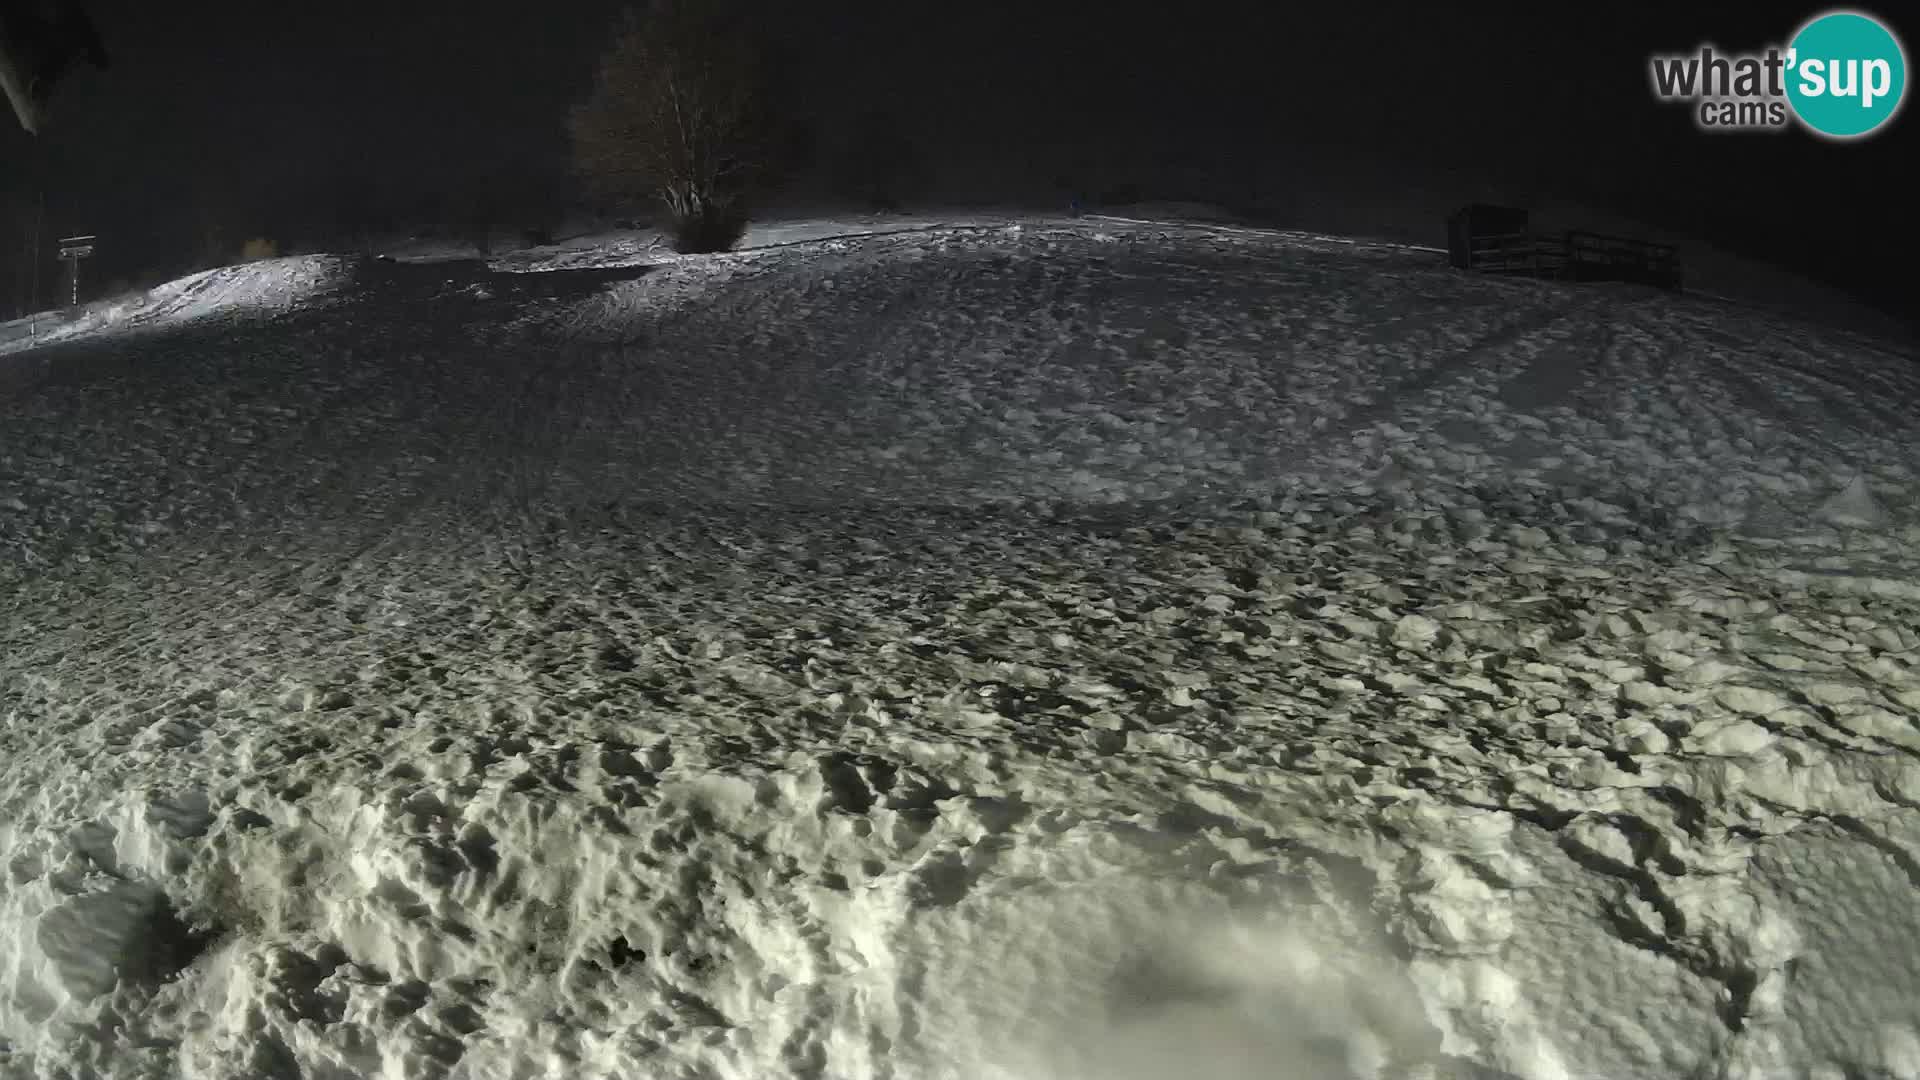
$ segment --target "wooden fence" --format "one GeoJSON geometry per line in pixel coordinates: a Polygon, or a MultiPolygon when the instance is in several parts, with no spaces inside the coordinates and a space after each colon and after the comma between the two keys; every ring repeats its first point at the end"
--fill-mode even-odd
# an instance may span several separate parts
{"type": "Polygon", "coordinates": [[[1677,249],[1670,245],[1579,230],[1545,233],[1530,228],[1525,210],[1474,204],[1455,213],[1448,220],[1449,258],[1455,267],[1487,273],[1571,281],[1625,281],[1676,290],[1682,287],[1683,273],[1677,249]]]}

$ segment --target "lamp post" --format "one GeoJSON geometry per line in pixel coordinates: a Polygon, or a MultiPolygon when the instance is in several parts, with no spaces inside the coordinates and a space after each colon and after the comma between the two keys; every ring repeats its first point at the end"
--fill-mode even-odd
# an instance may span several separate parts
{"type": "Polygon", "coordinates": [[[63,238],[59,241],[60,258],[68,263],[71,286],[70,299],[70,306],[77,307],[79,292],[79,264],[81,260],[93,254],[97,237],[93,235],[86,235],[63,238]]]}

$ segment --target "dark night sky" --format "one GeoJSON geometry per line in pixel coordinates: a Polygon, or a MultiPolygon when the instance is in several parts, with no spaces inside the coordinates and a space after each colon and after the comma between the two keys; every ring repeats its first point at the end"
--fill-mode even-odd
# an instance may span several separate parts
{"type": "MultiPolygon", "coordinates": [[[[1711,41],[1735,49],[1779,41],[1819,7],[1768,3],[1645,5],[1217,2],[1141,5],[1034,0],[967,4],[858,1],[763,4],[794,78],[782,98],[827,134],[836,117],[879,103],[905,114],[949,175],[984,178],[978,196],[991,199],[1065,160],[1173,157],[1226,176],[1260,157],[1264,175],[1313,179],[1318,190],[1468,175],[1526,192],[1552,192],[1751,249],[1902,308],[1909,291],[1886,283],[1895,251],[1912,236],[1911,173],[1895,167],[1914,151],[1920,116],[1908,110],[1887,134],[1858,145],[1829,145],[1801,133],[1710,137],[1696,132],[1682,109],[1656,105],[1645,86],[1645,55],[1711,41]]],[[[116,66],[106,74],[82,71],[56,105],[55,126],[38,141],[11,130],[0,135],[0,186],[47,181],[63,224],[125,238],[120,251],[158,249],[204,206],[246,206],[270,223],[301,215],[324,220],[336,192],[360,184],[415,201],[450,196],[476,177],[515,174],[564,188],[563,108],[587,88],[598,41],[617,0],[397,0],[383,5],[219,0],[91,0],[116,66]]]]}

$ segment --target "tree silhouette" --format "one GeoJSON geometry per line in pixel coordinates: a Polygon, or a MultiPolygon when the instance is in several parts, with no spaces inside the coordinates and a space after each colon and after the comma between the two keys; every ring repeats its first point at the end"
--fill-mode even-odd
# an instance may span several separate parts
{"type": "Polygon", "coordinates": [[[718,4],[698,0],[658,0],[644,12],[625,12],[600,63],[592,95],[572,110],[569,125],[576,167],[591,189],[615,200],[656,197],[672,216],[679,251],[710,251],[730,248],[745,229],[745,198],[768,164],[770,142],[759,54],[743,25],[718,4]]]}

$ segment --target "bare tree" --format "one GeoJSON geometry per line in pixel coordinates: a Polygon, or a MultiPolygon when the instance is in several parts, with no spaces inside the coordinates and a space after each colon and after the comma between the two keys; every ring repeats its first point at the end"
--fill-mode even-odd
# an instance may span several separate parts
{"type": "Polygon", "coordinates": [[[620,200],[644,196],[660,199],[672,217],[679,251],[725,251],[745,229],[744,197],[767,164],[770,143],[759,56],[750,35],[713,0],[655,0],[645,12],[626,11],[601,62],[592,95],[572,110],[569,124],[577,170],[598,194],[620,200]]]}

